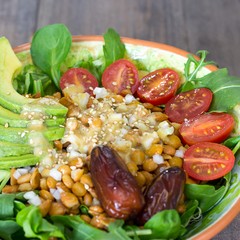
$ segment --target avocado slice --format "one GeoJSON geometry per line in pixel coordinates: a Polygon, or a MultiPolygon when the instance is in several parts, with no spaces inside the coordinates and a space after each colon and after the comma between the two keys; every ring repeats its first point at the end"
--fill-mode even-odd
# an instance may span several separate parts
{"type": "Polygon", "coordinates": [[[12,168],[23,167],[27,166],[36,165],[40,160],[40,158],[39,157],[32,154],[23,154],[25,155],[17,156],[12,156],[4,157],[0,157],[0,169],[7,169],[12,168]]]}
{"type": "Polygon", "coordinates": [[[45,98],[35,99],[31,98],[27,98],[19,94],[13,87],[12,82],[13,76],[19,72],[22,66],[21,62],[19,60],[15,54],[9,42],[5,37],[1,37],[0,40],[0,100],[0,105],[14,112],[19,113],[23,111],[41,111],[43,114],[53,116],[62,116],[62,117],[66,115],[68,109],[56,101],[52,99],[45,98]]]}
{"type": "Polygon", "coordinates": [[[33,153],[33,147],[27,144],[13,143],[12,142],[0,141],[0,157],[13,156],[18,156],[20,155],[33,153]]]}
{"type": "MultiPolygon", "coordinates": [[[[12,112],[11,111],[0,106],[0,125],[6,126],[4,125],[6,124],[11,127],[24,127],[26,128],[31,125],[32,121],[33,120],[28,120],[19,114],[12,112]]],[[[61,117],[63,118],[53,117],[55,118],[51,118],[44,120],[44,125],[49,126],[56,126],[63,125],[65,121],[65,118],[61,117]]]]}
{"type": "MultiPolygon", "coordinates": [[[[31,130],[29,130],[25,128],[19,128],[5,127],[0,125],[0,141],[5,141],[15,143],[24,144],[28,144],[29,142],[31,130]]],[[[63,137],[65,129],[61,127],[49,127],[42,131],[42,132],[44,136],[48,141],[52,141],[60,139],[63,137]]]]}

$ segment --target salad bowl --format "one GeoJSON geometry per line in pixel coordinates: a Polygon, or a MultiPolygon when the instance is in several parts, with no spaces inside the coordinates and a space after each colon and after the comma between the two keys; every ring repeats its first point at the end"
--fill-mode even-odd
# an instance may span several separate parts
{"type": "MultiPolygon", "coordinates": [[[[236,154],[236,161],[234,167],[231,172],[231,178],[229,182],[229,187],[221,200],[216,205],[211,207],[207,212],[203,214],[201,220],[191,224],[184,236],[184,239],[190,239],[197,240],[210,239],[224,229],[237,215],[240,209],[240,184],[239,186],[240,178],[240,154],[236,154]]],[[[172,68],[183,74],[181,75],[184,80],[184,68],[190,53],[180,49],[164,44],[129,38],[122,37],[121,40],[125,45],[128,56],[139,64],[145,66],[148,72],[149,72],[162,68],[172,68]]],[[[73,65],[74,62],[82,60],[86,61],[91,58],[97,66],[102,64],[104,40],[102,36],[72,36],[72,45],[69,53],[64,63],[64,67],[68,68],[73,65]]],[[[14,51],[24,66],[31,62],[30,47],[29,43],[15,47],[14,51]]],[[[201,69],[198,73],[198,77],[202,77],[218,69],[213,65],[208,65],[201,68],[201,69]]]]}

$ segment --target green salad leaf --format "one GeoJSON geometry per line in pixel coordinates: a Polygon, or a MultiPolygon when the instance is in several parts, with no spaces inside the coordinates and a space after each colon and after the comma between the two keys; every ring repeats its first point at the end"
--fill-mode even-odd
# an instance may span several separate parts
{"type": "Polygon", "coordinates": [[[10,194],[0,194],[0,220],[9,219],[14,217],[14,200],[15,196],[10,194]]]}
{"type": "Polygon", "coordinates": [[[164,210],[155,214],[145,223],[144,228],[145,229],[149,229],[152,231],[151,235],[147,235],[140,238],[142,239],[175,239],[181,235],[182,231],[181,220],[178,212],[174,209],[171,210],[164,210]]]}
{"type": "MultiPolygon", "coordinates": [[[[21,227],[17,224],[15,220],[0,220],[0,239],[9,240],[19,239],[17,240],[23,239],[18,237],[17,238],[13,237],[13,234],[21,230],[21,227]]],[[[22,235],[23,237],[23,234],[22,235]]]]}
{"type": "Polygon", "coordinates": [[[55,237],[61,239],[65,239],[65,237],[58,227],[52,224],[42,217],[42,216],[38,207],[31,205],[30,205],[19,212],[16,217],[16,221],[23,229],[25,233],[25,236],[29,238],[36,238],[42,240],[49,240],[50,237],[55,237]]]}
{"type": "Polygon", "coordinates": [[[213,92],[213,100],[211,105],[209,111],[230,112],[236,105],[240,103],[240,93],[239,95],[240,87],[240,78],[238,77],[230,76],[225,68],[214,71],[200,78],[196,77],[198,72],[202,67],[214,63],[212,62],[206,62],[204,61],[206,57],[207,53],[206,51],[200,51],[196,54],[200,54],[200,60],[195,59],[193,55],[189,55],[188,60],[185,65],[185,71],[184,76],[185,74],[186,82],[180,87],[180,92],[183,92],[191,90],[195,88],[199,88],[203,87],[208,88],[213,92]],[[190,71],[192,65],[194,65],[194,70],[190,71]]]}
{"type": "Polygon", "coordinates": [[[226,175],[225,175],[223,179],[219,180],[222,182],[218,183],[213,184],[215,185],[205,184],[186,184],[185,186],[185,190],[184,192],[187,199],[196,200],[199,202],[199,206],[204,214],[204,212],[206,212],[212,208],[223,198],[230,186],[231,172],[226,175]],[[226,181],[223,185],[222,181],[226,181]],[[217,186],[220,185],[220,187],[217,186]]]}
{"type": "Polygon", "coordinates": [[[108,66],[114,62],[119,59],[124,58],[125,52],[126,51],[124,43],[121,42],[121,40],[120,36],[114,29],[110,28],[109,28],[105,34],[103,35],[104,39],[104,43],[103,50],[105,60],[105,64],[104,68],[108,67],[108,66]]]}
{"type": "MultiPolygon", "coordinates": [[[[186,210],[181,216],[181,222],[182,226],[187,227],[191,221],[191,220],[195,219],[196,209],[197,211],[198,207],[199,204],[197,200],[191,200],[187,202],[186,206],[186,210]]],[[[201,217],[201,213],[200,211],[200,215],[201,217]]],[[[198,215],[199,217],[199,214],[198,215]]],[[[198,219],[199,221],[199,218],[198,219]]]]}
{"type": "Polygon", "coordinates": [[[48,25],[36,31],[33,37],[31,45],[31,53],[32,59],[34,64],[41,69],[41,70],[49,75],[53,81],[56,87],[59,89],[60,69],[61,65],[67,56],[69,52],[72,42],[72,38],[71,34],[68,29],[64,24],[51,24],[53,25],[48,25]]]}
{"type": "Polygon", "coordinates": [[[236,154],[237,152],[240,148],[240,136],[235,136],[237,137],[233,137],[226,139],[228,140],[225,140],[223,144],[229,148],[232,149],[233,154],[236,154]]]}

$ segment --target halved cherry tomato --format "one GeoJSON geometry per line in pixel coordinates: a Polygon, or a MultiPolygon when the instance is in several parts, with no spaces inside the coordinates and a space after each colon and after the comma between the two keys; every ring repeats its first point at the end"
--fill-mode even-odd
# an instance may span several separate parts
{"type": "Polygon", "coordinates": [[[226,139],[234,128],[234,119],[230,114],[224,113],[205,113],[205,114],[197,116],[194,118],[190,120],[185,121],[181,126],[179,130],[180,133],[183,139],[187,144],[192,145],[199,142],[215,142],[219,143],[226,139]]]}
{"type": "Polygon", "coordinates": [[[124,90],[131,90],[131,91],[133,95],[136,91],[139,84],[138,72],[137,69],[134,64],[129,61],[125,59],[121,59],[116,61],[107,67],[103,73],[102,78],[102,85],[107,89],[117,94],[122,94],[124,90]]]}
{"type": "Polygon", "coordinates": [[[194,145],[187,149],[184,155],[184,162],[183,167],[189,176],[195,179],[200,180],[206,180],[204,181],[213,180],[219,178],[230,172],[234,165],[235,159],[234,155],[230,149],[220,144],[216,143],[206,142],[201,142],[203,143],[198,143],[194,145]]]}
{"type": "Polygon", "coordinates": [[[140,98],[142,102],[147,102],[156,105],[166,104],[175,94],[179,86],[180,82],[180,78],[178,74],[178,73],[173,70],[168,68],[163,68],[165,69],[159,69],[150,73],[144,77],[140,80],[140,84],[137,90],[137,94],[139,98],[140,98]]]}
{"type": "Polygon", "coordinates": [[[181,93],[175,96],[168,101],[165,106],[165,111],[168,116],[169,120],[173,122],[181,123],[186,119],[190,119],[205,112],[209,109],[212,99],[213,93],[207,88],[198,88],[185,92],[181,93]]]}
{"type": "Polygon", "coordinates": [[[93,92],[94,88],[98,87],[98,82],[96,78],[87,70],[83,68],[71,68],[64,73],[60,80],[60,87],[62,90],[69,86],[74,85],[81,89],[81,92],[86,92],[90,94],[91,95],[93,95],[93,92]]]}

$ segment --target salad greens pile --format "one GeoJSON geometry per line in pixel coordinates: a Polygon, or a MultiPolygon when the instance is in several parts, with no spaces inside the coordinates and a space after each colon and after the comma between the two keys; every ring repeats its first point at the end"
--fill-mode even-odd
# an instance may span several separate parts
{"type": "MultiPolygon", "coordinates": [[[[34,206],[25,206],[24,201],[23,194],[0,194],[0,238],[8,240],[17,239],[19,240],[28,238],[46,240],[52,237],[72,240],[99,239],[109,240],[115,239],[124,240],[133,239],[137,240],[144,239],[184,239],[184,235],[195,221],[199,221],[202,215],[208,211],[222,199],[226,193],[229,187],[231,178],[231,172],[218,181],[214,181],[207,184],[186,184],[185,190],[185,194],[188,200],[186,204],[187,208],[185,212],[181,215],[175,210],[165,210],[156,214],[146,222],[143,228],[131,225],[126,225],[123,220],[117,220],[109,225],[105,231],[93,227],[85,222],[78,216],[51,216],[43,218],[38,208],[34,206]]],[[[26,65],[18,76],[14,80],[14,86],[17,91],[22,94],[39,94],[42,96],[54,93],[59,90],[59,81],[62,73],[61,68],[68,54],[71,47],[71,34],[64,24],[53,24],[38,30],[34,35],[31,46],[31,53],[33,64],[26,65]]],[[[181,87],[179,91],[182,92],[190,90],[194,88],[205,87],[211,89],[214,94],[213,102],[210,109],[212,111],[224,111],[231,112],[234,106],[240,102],[240,78],[229,76],[227,69],[220,69],[210,73],[203,77],[199,78],[197,74],[202,67],[214,63],[205,60],[207,55],[207,51],[198,51],[199,59],[190,54],[185,65],[185,74],[186,81],[181,87]]],[[[125,46],[121,41],[119,34],[114,29],[109,29],[104,35],[104,44],[103,48],[104,58],[104,62],[103,66],[95,66],[92,59],[85,61],[82,60],[74,64],[75,67],[82,67],[88,69],[101,83],[101,76],[105,68],[115,61],[122,58],[126,57],[126,50],[125,46]]],[[[240,147],[240,136],[229,139],[225,141],[225,145],[232,149],[236,153],[240,147]]],[[[0,191],[10,178],[10,171],[6,170],[0,170],[0,191]]],[[[88,214],[88,208],[85,207],[81,210],[88,214]]]]}

